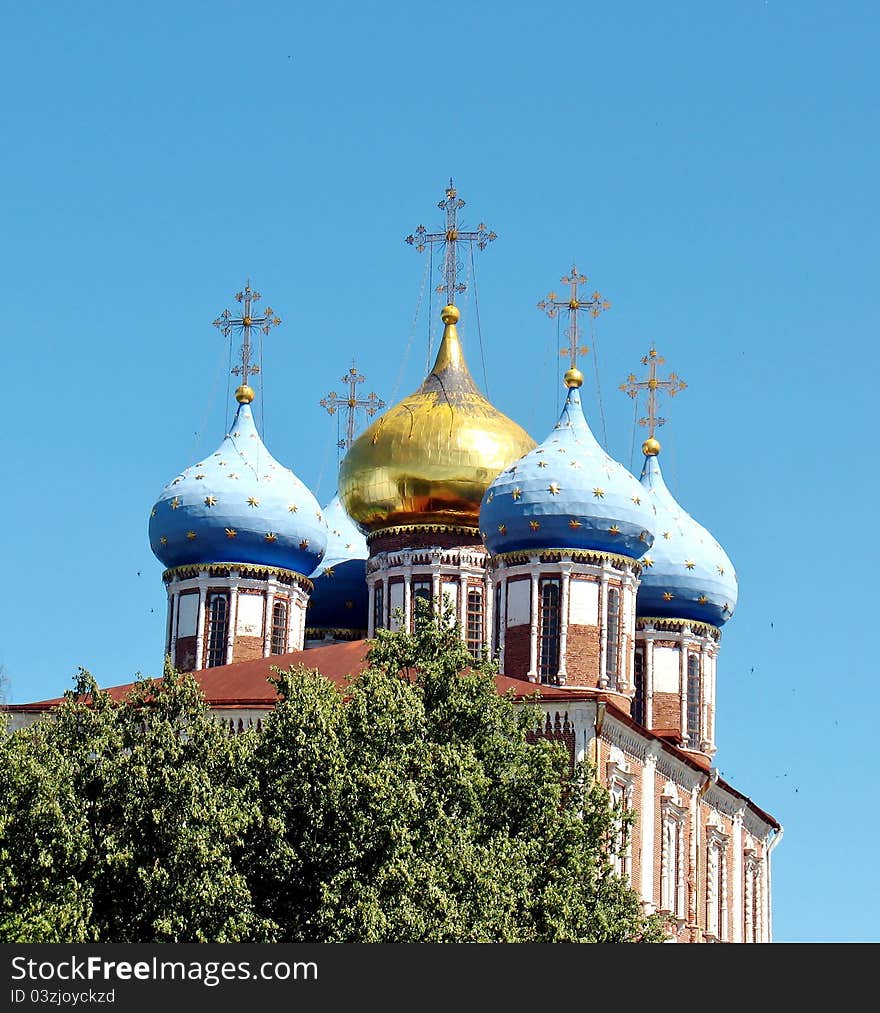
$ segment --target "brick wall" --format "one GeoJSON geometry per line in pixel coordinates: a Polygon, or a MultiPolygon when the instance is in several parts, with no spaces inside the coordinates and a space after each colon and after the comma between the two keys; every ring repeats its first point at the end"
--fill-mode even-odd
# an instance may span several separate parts
{"type": "Polygon", "coordinates": [[[233,647],[233,663],[258,659],[263,657],[264,642],[262,637],[244,636],[240,636],[235,639],[233,647]]]}
{"type": "Polygon", "coordinates": [[[653,694],[653,713],[652,728],[657,729],[674,729],[681,732],[681,698],[679,693],[658,693],[653,694]]]}
{"type": "Polygon", "coordinates": [[[530,644],[530,629],[528,624],[507,629],[505,637],[504,660],[504,676],[526,679],[529,668],[530,644]]]}
{"type": "Polygon", "coordinates": [[[175,667],[180,671],[190,671],[194,670],[196,661],[196,651],[197,637],[195,636],[177,638],[175,656],[173,660],[175,667]]]}
{"type": "Polygon", "coordinates": [[[568,633],[566,657],[566,686],[596,687],[598,683],[600,650],[599,631],[597,627],[571,624],[568,628],[568,633]]]}
{"type": "Polygon", "coordinates": [[[430,547],[453,548],[465,547],[487,553],[478,532],[471,534],[460,532],[409,531],[407,532],[386,534],[378,533],[369,541],[369,549],[372,556],[384,551],[396,551],[401,549],[430,547]]]}

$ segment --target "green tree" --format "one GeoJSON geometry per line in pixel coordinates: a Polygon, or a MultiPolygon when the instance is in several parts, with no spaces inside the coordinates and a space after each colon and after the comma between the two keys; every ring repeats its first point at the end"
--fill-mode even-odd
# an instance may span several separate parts
{"type": "Polygon", "coordinates": [[[123,705],[115,704],[85,670],[49,720],[0,739],[0,778],[14,787],[0,805],[0,854],[4,888],[0,939],[8,941],[68,941],[145,942],[258,941],[267,935],[252,908],[249,887],[241,871],[245,836],[256,807],[250,761],[254,738],[252,734],[233,735],[211,716],[195,678],[167,669],[163,680],[140,680],[123,705]]]}
{"type": "Polygon", "coordinates": [[[422,611],[414,633],[381,631],[370,651],[368,671],[351,682],[345,699],[319,673],[302,670],[280,674],[276,683],[281,698],[255,748],[254,760],[263,810],[251,857],[259,856],[259,866],[249,874],[257,906],[278,925],[278,938],[291,941],[661,941],[664,928],[659,918],[644,916],[637,894],[614,873],[608,859],[608,845],[630,814],[618,814],[588,765],[573,765],[562,745],[530,737],[540,718],[538,709],[497,695],[492,663],[472,660],[449,616],[422,611]]]}
{"type": "Polygon", "coordinates": [[[305,669],[277,673],[278,703],[261,730],[233,734],[209,711],[195,679],[167,668],[163,680],[140,680],[123,704],[115,703],[84,670],[51,718],[0,740],[0,942],[240,941],[660,941],[662,922],[643,914],[637,895],[612,871],[607,852],[622,819],[587,765],[574,765],[561,745],[534,736],[540,708],[498,696],[492,663],[471,660],[448,614],[438,616],[424,610],[414,632],[381,632],[370,649],[368,669],[342,692],[321,674],[305,669]]]}

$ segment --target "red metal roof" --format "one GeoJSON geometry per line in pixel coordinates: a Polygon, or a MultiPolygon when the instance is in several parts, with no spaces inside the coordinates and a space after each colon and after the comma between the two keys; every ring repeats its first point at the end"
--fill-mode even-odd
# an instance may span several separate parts
{"type": "MultiPolygon", "coordinates": [[[[216,710],[253,709],[269,710],[276,704],[277,694],[269,679],[279,670],[300,666],[320,672],[342,690],[367,667],[366,657],[370,644],[366,639],[329,645],[291,653],[235,663],[194,672],[209,705],[216,710]]],[[[711,766],[708,757],[679,749],[670,739],[669,730],[650,731],[637,723],[603,693],[587,689],[567,689],[499,675],[494,678],[499,695],[511,692],[515,700],[523,700],[539,694],[542,701],[604,700],[608,712],[638,733],[661,743],[664,749],[691,767],[709,773],[711,766]]],[[[7,705],[2,709],[8,712],[31,713],[47,711],[61,703],[61,697],[27,704],[7,705]]],[[[779,823],[745,796],[719,777],[718,784],[739,798],[771,826],[778,828],[779,823]]],[[[106,689],[113,700],[122,701],[137,684],[128,683],[106,689]]]]}

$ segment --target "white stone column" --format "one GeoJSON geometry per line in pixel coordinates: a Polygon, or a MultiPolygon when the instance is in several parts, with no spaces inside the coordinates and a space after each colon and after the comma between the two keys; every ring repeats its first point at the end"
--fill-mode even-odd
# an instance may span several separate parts
{"type": "Polygon", "coordinates": [[[496,646],[499,660],[499,670],[503,675],[505,672],[505,655],[507,612],[507,601],[508,585],[506,572],[503,572],[500,582],[499,621],[498,625],[499,635],[499,642],[496,646]]]}
{"type": "MultiPolygon", "coordinates": [[[[274,609],[276,584],[273,580],[268,586],[265,596],[264,617],[263,657],[269,657],[271,653],[271,646],[272,632],[274,624],[274,609]]],[[[288,605],[288,629],[289,627],[291,613],[291,609],[288,605]]],[[[287,634],[285,630],[285,647],[287,642],[287,634]]]]}
{"type": "Polygon", "coordinates": [[[608,683],[606,668],[607,660],[607,621],[608,599],[608,582],[607,563],[603,559],[599,590],[600,598],[599,606],[600,618],[599,669],[599,687],[603,689],[607,687],[608,683]]]}
{"type": "Polygon", "coordinates": [[[229,585],[229,599],[228,620],[227,639],[225,657],[225,664],[231,664],[233,660],[234,643],[236,636],[236,630],[239,588],[237,579],[231,579],[229,585]]]}
{"type": "Polygon", "coordinates": [[[538,562],[534,559],[530,579],[530,646],[528,678],[532,681],[538,681],[537,667],[538,629],[538,583],[539,579],[538,562]]]}
{"type": "Polygon", "coordinates": [[[654,824],[655,820],[656,766],[656,757],[649,753],[645,758],[642,775],[640,875],[639,887],[642,900],[648,913],[653,913],[655,909],[654,893],[655,889],[654,876],[655,836],[654,824]]]}
{"type": "Polygon", "coordinates": [[[760,884],[760,903],[759,908],[761,914],[757,937],[761,942],[768,943],[772,941],[770,914],[770,850],[765,839],[762,851],[763,859],[760,864],[760,870],[758,880],[760,884]]]}
{"type": "Polygon", "coordinates": [[[411,587],[412,575],[412,567],[411,564],[404,567],[404,583],[403,606],[404,618],[402,628],[407,632],[412,632],[413,628],[411,609],[411,597],[412,591],[411,587]]]}
{"type": "Polygon", "coordinates": [[[204,662],[206,631],[205,615],[206,611],[207,579],[207,571],[200,571],[198,578],[199,602],[198,606],[197,623],[195,670],[202,670],[204,662]]]}
{"type": "Polygon", "coordinates": [[[700,888],[699,879],[700,818],[700,804],[698,788],[694,787],[691,793],[691,811],[690,860],[694,883],[693,895],[689,900],[689,917],[692,924],[698,925],[699,907],[699,892],[700,888]]]}
{"type": "Polygon", "coordinates": [[[567,636],[569,621],[569,598],[571,569],[564,566],[561,570],[560,615],[560,642],[559,646],[560,658],[558,672],[559,684],[564,685],[567,679],[567,636]]]}
{"type": "Polygon", "coordinates": [[[178,633],[179,600],[180,594],[179,590],[172,592],[169,588],[169,602],[170,626],[168,642],[166,646],[166,652],[171,658],[176,668],[176,645],[178,633]]]}
{"type": "Polygon", "coordinates": [[[643,641],[644,647],[644,652],[645,712],[644,716],[645,720],[645,727],[650,728],[653,726],[653,695],[654,691],[653,672],[653,656],[654,644],[653,637],[648,637],[643,641]]]}
{"type": "Polygon", "coordinates": [[[733,820],[732,845],[733,849],[732,862],[732,921],[733,929],[732,942],[737,943],[743,942],[743,897],[742,893],[743,871],[743,838],[742,834],[743,822],[743,812],[740,810],[735,813],[733,820]]]}
{"type": "Polygon", "coordinates": [[[687,735],[688,728],[687,719],[687,689],[688,685],[687,670],[687,652],[684,634],[680,633],[677,638],[679,650],[680,676],[680,729],[683,743],[685,740],[689,748],[698,748],[699,743],[692,743],[687,735]]]}
{"type": "Polygon", "coordinates": [[[700,711],[701,737],[700,748],[705,751],[711,748],[710,709],[711,679],[708,660],[708,642],[705,636],[700,639],[700,678],[701,698],[700,711]]]}
{"type": "Polygon", "coordinates": [[[492,655],[494,648],[492,639],[494,627],[494,591],[492,579],[488,568],[484,574],[483,587],[484,602],[483,611],[483,627],[482,646],[487,648],[490,655],[492,655]]]}
{"type": "Polygon", "coordinates": [[[462,637],[466,644],[467,641],[467,611],[468,605],[467,601],[468,595],[468,578],[466,573],[462,573],[459,578],[458,607],[458,616],[461,627],[462,637]]]}
{"type": "Polygon", "coordinates": [[[368,585],[368,621],[367,636],[369,640],[375,636],[375,625],[374,621],[375,607],[376,580],[372,580],[368,585]]]}

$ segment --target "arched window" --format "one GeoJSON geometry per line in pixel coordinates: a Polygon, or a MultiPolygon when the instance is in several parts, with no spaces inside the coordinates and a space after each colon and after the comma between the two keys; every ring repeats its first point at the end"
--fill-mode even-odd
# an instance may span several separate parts
{"type": "Polygon", "coordinates": [[[275,601],[273,605],[272,618],[270,653],[274,655],[286,653],[288,636],[288,602],[284,599],[275,601]]]}
{"type": "Polygon", "coordinates": [[[498,659],[501,649],[501,617],[502,589],[504,585],[498,583],[495,588],[493,623],[494,631],[493,656],[498,659]]]}
{"type": "Polygon", "coordinates": [[[417,605],[417,601],[420,599],[426,602],[430,610],[433,603],[432,583],[431,579],[413,579],[411,586],[411,606],[412,616],[411,623],[413,627],[422,614],[422,610],[417,605]]]}
{"type": "Polygon", "coordinates": [[[631,708],[631,714],[634,720],[643,725],[645,724],[645,682],[644,647],[636,647],[634,654],[634,695],[631,708]]]}
{"type": "Polygon", "coordinates": [[[373,621],[374,631],[385,628],[384,597],[384,583],[376,583],[374,590],[374,604],[373,621]]]}
{"type": "Polygon", "coordinates": [[[207,648],[206,667],[215,667],[226,664],[227,641],[229,629],[229,602],[227,593],[214,593],[209,596],[208,615],[207,648]]]}
{"type": "Polygon", "coordinates": [[[539,675],[544,681],[558,674],[559,666],[560,631],[560,578],[545,578],[540,581],[539,596],[539,675]]]}
{"type": "Polygon", "coordinates": [[[701,698],[700,675],[700,656],[694,653],[689,653],[687,663],[687,728],[688,744],[691,749],[700,749],[700,709],[701,698]]]}
{"type": "Polygon", "coordinates": [[[483,598],[482,587],[468,587],[467,600],[467,620],[466,639],[469,652],[475,658],[479,658],[481,654],[483,645],[483,598]]]}
{"type": "Polygon", "coordinates": [[[608,587],[606,638],[606,658],[605,671],[608,687],[615,690],[618,686],[620,654],[620,590],[616,587],[608,587]]]}

